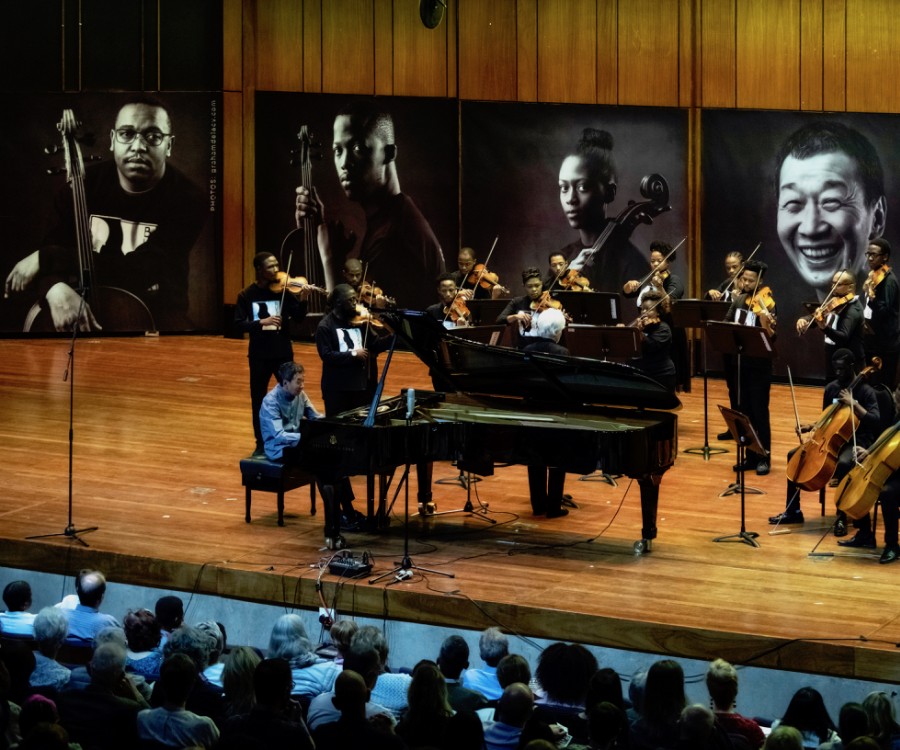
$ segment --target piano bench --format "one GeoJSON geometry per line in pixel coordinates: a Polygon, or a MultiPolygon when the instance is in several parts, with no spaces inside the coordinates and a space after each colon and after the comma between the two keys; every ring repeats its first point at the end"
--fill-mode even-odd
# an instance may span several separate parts
{"type": "Polygon", "coordinates": [[[284,493],[306,485],[310,485],[310,515],[316,515],[316,489],[315,478],[312,474],[268,460],[265,456],[251,456],[240,460],[240,467],[242,475],[242,483],[245,488],[245,522],[250,524],[251,494],[253,490],[275,493],[277,497],[278,526],[284,526],[284,493]]]}

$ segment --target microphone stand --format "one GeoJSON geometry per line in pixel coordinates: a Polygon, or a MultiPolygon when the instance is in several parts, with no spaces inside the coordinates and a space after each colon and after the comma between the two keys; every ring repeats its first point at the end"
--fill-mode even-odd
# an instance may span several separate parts
{"type": "MultiPolygon", "coordinates": [[[[405,482],[404,535],[404,550],[402,560],[397,563],[395,568],[371,579],[367,582],[371,585],[385,578],[393,576],[394,580],[386,585],[410,579],[414,570],[440,575],[450,578],[455,578],[455,574],[426,568],[417,565],[412,562],[409,552],[409,484],[407,480],[412,462],[407,460],[401,482],[405,482]]],[[[405,447],[405,455],[409,458],[409,439],[415,407],[415,392],[411,388],[407,390],[407,399],[406,426],[404,439],[405,447]]]]}
{"type": "Polygon", "coordinates": [[[77,315],[72,327],[72,336],[68,356],[68,361],[63,380],[68,380],[70,387],[70,399],[68,445],[68,524],[62,532],[41,535],[27,536],[26,540],[42,539],[61,536],[76,541],[85,547],[91,546],[78,535],[88,533],[98,530],[98,526],[76,529],[73,520],[73,456],[74,434],[73,426],[74,422],[74,390],[75,348],[79,323],[86,306],[85,296],[86,288],[82,287],[80,295],[80,303],[77,315]]]}

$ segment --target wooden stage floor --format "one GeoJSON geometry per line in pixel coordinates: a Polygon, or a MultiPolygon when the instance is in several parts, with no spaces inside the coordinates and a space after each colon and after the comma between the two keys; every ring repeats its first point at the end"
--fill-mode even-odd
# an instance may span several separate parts
{"type": "MultiPolygon", "coordinates": [[[[323,575],[325,594],[342,612],[478,629],[494,624],[527,635],[703,659],[722,655],[731,662],[890,682],[900,675],[897,567],[878,565],[877,552],[847,553],[826,532],[831,514],[820,520],[816,495],[804,493],[805,527],[771,537],[766,518],[784,507],[784,453],[794,444],[792,407],[786,386],[772,387],[773,473],[747,481],[768,494],[747,496],[747,530],[761,532],[758,550],[740,542],[713,543],[713,538],[740,531],[740,496],[718,497],[733,479],[734,449],[706,460],[683,449],[703,445],[703,386],[698,377],[680,412],[678,463],[663,477],[658,538],[650,554],[635,557],[631,547],[640,534],[639,490],[626,479],[616,487],[568,478],[567,487],[580,507],[563,520],[531,517],[524,467],[508,467],[474,485],[495,524],[459,513],[412,523],[410,553],[417,565],[456,574],[454,579],[425,573],[389,586],[323,575]]],[[[253,523],[245,525],[239,459],[252,450],[245,342],[217,337],[87,338],[78,341],[75,374],[74,523],[100,528],[86,536],[89,549],[65,537],[28,541],[26,536],[62,532],[67,525],[69,384],[62,381],[70,343],[65,339],[0,340],[2,487],[0,491],[0,565],[68,575],[84,566],[99,566],[112,580],[316,609],[315,581],[323,555],[321,517],[310,517],[305,489],[288,494],[285,528],[276,526],[274,495],[254,494],[253,523]]],[[[352,550],[373,554],[376,574],[391,569],[403,550],[402,496],[395,506],[391,528],[382,535],[348,534],[352,550]]],[[[409,353],[395,355],[385,394],[396,395],[402,387],[428,388],[427,369],[409,353]]],[[[439,511],[463,507],[466,496],[450,464],[437,464],[434,477],[451,481],[434,487],[439,511]]],[[[307,367],[308,392],[320,405],[319,360],[311,344],[297,344],[296,355],[307,367]]],[[[799,388],[801,420],[812,421],[818,415],[821,389],[799,388]]],[[[722,382],[710,381],[711,439],[724,428],[715,405],[725,399],[722,382]]],[[[355,480],[359,498],[365,483],[355,480]]]]}

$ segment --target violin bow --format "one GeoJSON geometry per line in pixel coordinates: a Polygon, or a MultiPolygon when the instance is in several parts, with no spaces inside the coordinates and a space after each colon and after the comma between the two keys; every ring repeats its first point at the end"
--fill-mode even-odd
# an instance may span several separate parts
{"type": "Polygon", "coordinates": [[[474,288],[478,289],[477,288],[487,270],[488,264],[493,253],[497,245],[499,239],[499,235],[497,235],[492,245],[487,257],[485,261],[482,265],[482,269],[477,278],[475,283],[474,288]]]}
{"type": "Polygon", "coordinates": [[[740,275],[745,269],[746,264],[753,258],[756,253],[761,247],[761,243],[760,241],[745,261],[744,259],[739,267],[732,276],[729,282],[728,286],[732,286],[736,281],[740,275]]]}
{"type": "MultiPolygon", "coordinates": [[[[656,300],[650,308],[646,312],[651,312],[655,310],[659,305],[671,296],[670,292],[666,292],[660,299],[656,300]]],[[[628,326],[633,328],[637,323],[644,315],[645,311],[641,311],[637,318],[628,326]]]]}
{"type": "MultiPolygon", "coordinates": [[[[676,246],[672,248],[662,261],[663,263],[667,262],[670,257],[683,245],[686,240],[686,235],[676,246]]],[[[647,282],[658,270],[654,269],[647,274],[639,283],[639,288],[644,286],[647,282]]]]}
{"type": "Polygon", "coordinates": [[[791,370],[789,364],[787,367],[787,372],[790,388],[791,396],[795,418],[796,428],[796,432],[800,445],[803,446],[803,441],[801,435],[799,415],[795,394],[795,393],[791,370]]]}

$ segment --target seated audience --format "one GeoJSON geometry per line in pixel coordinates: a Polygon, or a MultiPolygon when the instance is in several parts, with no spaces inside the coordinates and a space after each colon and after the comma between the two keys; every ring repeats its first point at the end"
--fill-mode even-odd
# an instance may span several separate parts
{"type": "Polygon", "coordinates": [[[30,644],[24,641],[13,641],[5,642],[0,649],[0,662],[5,666],[7,683],[6,694],[8,700],[17,706],[21,706],[22,702],[31,694],[32,689],[29,683],[30,677],[36,667],[36,659],[30,644]]]}
{"type": "Polygon", "coordinates": [[[309,732],[302,718],[302,706],[291,698],[292,676],[290,666],[282,659],[267,659],[260,662],[256,668],[253,677],[255,704],[248,712],[232,717],[225,722],[222,733],[223,737],[230,745],[248,750],[253,749],[285,748],[313,750],[314,746],[309,732]]]}
{"type": "Polygon", "coordinates": [[[450,635],[443,641],[437,661],[438,666],[445,680],[449,703],[455,711],[476,711],[488,706],[488,699],[482,694],[464,687],[460,681],[461,674],[469,665],[469,647],[466,641],[459,635],[450,635]]]}
{"type": "Polygon", "coordinates": [[[373,626],[362,626],[353,637],[351,643],[351,652],[366,651],[374,648],[379,655],[381,666],[381,671],[371,692],[372,701],[388,709],[394,718],[398,718],[407,705],[407,694],[412,677],[408,674],[392,673],[387,666],[389,651],[387,641],[382,631],[373,626]]]}
{"type": "Polygon", "coordinates": [[[28,611],[32,604],[32,592],[29,582],[19,580],[8,583],[3,592],[3,600],[7,608],[6,612],[0,613],[0,629],[5,636],[14,636],[31,637],[33,633],[33,623],[36,616],[28,611]]]}
{"type": "Polygon", "coordinates": [[[68,732],[72,741],[78,742],[84,749],[113,750],[137,746],[136,718],[139,711],[149,707],[147,703],[125,676],[125,650],[115,643],[104,643],[96,648],[90,663],[91,682],[87,688],[62,692],[57,701],[61,724],[68,732]]]}
{"type": "Polygon", "coordinates": [[[862,704],[855,702],[848,702],[842,706],[839,713],[838,732],[838,737],[833,740],[821,744],[818,750],[844,750],[847,744],[856,738],[865,736],[869,734],[869,717],[862,704]]]}
{"type": "MultiPolygon", "coordinates": [[[[118,627],[107,627],[98,632],[95,639],[96,646],[106,643],[113,643],[126,650],[126,640],[124,630],[118,627]]],[[[72,668],[70,678],[65,690],[85,689],[90,683],[91,679],[87,666],[80,665],[72,668]]],[[[141,675],[126,673],[126,678],[133,684],[135,689],[148,701],[152,691],[151,687],[141,675]]]]}
{"type": "Polygon", "coordinates": [[[714,712],[705,706],[698,704],[694,704],[684,707],[679,723],[679,739],[676,747],[680,750],[733,750],[733,745],[726,732],[717,722],[714,712]]]}
{"type": "Polygon", "coordinates": [[[648,669],[641,667],[633,673],[629,682],[628,691],[628,699],[631,705],[626,711],[627,718],[630,725],[637,721],[641,716],[648,669]]]}
{"type": "Polygon", "coordinates": [[[105,627],[122,627],[112,615],[99,612],[106,590],[106,578],[100,571],[83,569],[76,576],[76,586],[77,602],[72,609],[67,606],[72,599],[64,599],[58,606],[68,619],[68,631],[67,642],[77,645],[89,644],[93,645],[97,633],[105,627]]]}
{"type": "Polygon", "coordinates": [[[484,630],[479,639],[479,647],[480,657],[486,666],[479,669],[469,669],[464,672],[462,678],[463,686],[480,693],[490,700],[498,700],[503,691],[497,679],[497,667],[501,659],[508,654],[508,637],[495,627],[484,630]]]}
{"type": "Polygon", "coordinates": [[[537,688],[534,692],[536,697],[536,715],[546,722],[564,724],[577,742],[585,742],[587,738],[587,721],[582,715],[591,678],[598,669],[596,658],[588,649],[579,644],[553,643],[541,653],[535,673],[537,688]]]}
{"type": "MultiPolygon", "coordinates": [[[[519,682],[523,684],[530,685],[532,678],[530,666],[525,658],[518,654],[509,654],[502,658],[497,666],[496,676],[502,690],[514,683],[519,682]]],[[[495,706],[489,704],[489,706],[476,711],[484,726],[495,718],[495,706]]]]}
{"type": "Polygon", "coordinates": [[[223,671],[223,682],[225,702],[225,717],[236,716],[249,713],[255,704],[255,694],[254,679],[255,671],[262,659],[254,648],[239,646],[232,649],[228,655],[223,671]]]}
{"type": "Polygon", "coordinates": [[[353,619],[343,618],[334,622],[329,631],[331,642],[334,647],[337,651],[337,655],[334,659],[336,664],[342,664],[346,655],[349,650],[353,635],[358,631],[358,624],[353,619]]]}
{"type": "Polygon", "coordinates": [[[449,704],[446,684],[439,668],[435,665],[423,663],[414,670],[408,693],[408,708],[398,723],[396,732],[411,747],[427,746],[444,750],[482,750],[484,743],[483,729],[479,718],[470,711],[455,712],[449,704]]]}
{"type": "Polygon", "coordinates": [[[591,750],[611,750],[615,748],[627,748],[628,724],[624,711],[618,706],[612,703],[603,701],[596,703],[588,703],[586,712],[587,716],[590,745],[591,750]]]}
{"type": "Polygon", "coordinates": [[[34,688],[48,688],[55,692],[63,689],[69,681],[72,671],[57,661],[59,651],[66,638],[68,631],[68,620],[60,609],[53,607],[46,607],[39,612],[34,621],[34,634],[38,648],[35,654],[35,668],[30,677],[30,685],[34,688]]]}
{"type": "Polygon", "coordinates": [[[197,629],[208,634],[213,639],[214,643],[208,658],[208,665],[203,672],[204,678],[209,682],[219,687],[223,687],[222,676],[224,663],[221,658],[227,647],[227,639],[223,624],[210,620],[197,623],[197,629]]]}
{"type": "Polygon", "coordinates": [[[155,605],[155,616],[161,630],[161,640],[160,647],[162,647],[172,632],[182,625],[184,620],[184,614],[183,603],[179,597],[172,595],[168,595],[159,598],[155,605]]]}
{"type": "MultiPolygon", "coordinates": [[[[371,720],[377,717],[384,717],[389,723],[393,724],[393,717],[387,708],[376,703],[371,697],[371,692],[381,672],[381,657],[373,647],[365,651],[349,651],[346,657],[343,668],[354,672],[362,677],[369,692],[369,697],[366,703],[366,717],[371,720]]],[[[340,716],[340,712],[334,701],[334,690],[316,696],[311,702],[307,712],[307,724],[313,732],[321,725],[338,720],[340,716]]]]}
{"type": "Polygon", "coordinates": [[[282,658],[291,665],[294,685],[292,694],[311,698],[331,690],[341,669],[332,662],[318,657],[313,650],[301,618],[296,614],[285,614],[278,618],[271,632],[268,654],[269,658],[282,658]]]}
{"type": "Polygon", "coordinates": [[[642,712],[639,719],[631,725],[629,736],[629,744],[632,750],[669,750],[678,746],[680,731],[679,722],[682,712],[687,704],[684,689],[684,676],[681,666],[673,660],[666,659],[655,662],[648,671],[642,704],[642,712]]]}
{"type": "Polygon", "coordinates": [[[516,750],[519,746],[523,729],[533,712],[534,706],[533,694],[526,684],[520,683],[513,683],[505,688],[498,702],[494,721],[489,722],[484,729],[485,746],[487,750],[516,750]]]}
{"type": "MultiPolygon", "coordinates": [[[[885,692],[875,691],[867,695],[862,704],[868,718],[869,734],[884,748],[891,748],[900,747],[900,728],[896,721],[892,700],[885,692]]],[[[841,739],[848,741],[853,738],[845,738],[841,734],[841,739]]]]}
{"type": "Polygon", "coordinates": [[[767,738],[764,746],[764,750],[803,750],[803,738],[800,732],[792,726],[780,726],[774,728],[767,738]]]}
{"type": "Polygon", "coordinates": [[[312,733],[317,748],[366,748],[366,750],[397,750],[407,747],[402,739],[395,736],[390,720],[367,719],[366,708],[370,692],[363,678],[352,670],[345,668],[336,679],[334,687],[334,702],[340,713],[339,720],[319,725],[312,733]]]}
{"type": "MultiPolygon", "coordinates": [[[[189,657],[194,664],[198,676],[192,686],[186,702],[186,709],[198,715],[210,717],[218,726],[224,714],[224,701],[222,688],[212,684],[204,678],[203,671],[208,665],[209,652],[214,648],[214,639],[207,633],[189,625],[182,625],[171,633],[163,648],[164,661],[177,652],[189,657]]],[[[164,696],[159,681],[154,686],[151,704],[155,707],[163,706],[164,696]]]]}
{"type": "Polygon", "coordinates": [[[14,748],[18,750],[29,747],[45,749],[52,747],[58,747],[64,750],[80,750],[80,746],[68,742],[68,734],[59,724],[59,716],[56,703],[52,700],[40,694],[35,694],[26,699],[21,708],[18,718],[18,728],[19,734],[22,739],[14,748]]]}
{"type": "Polygon", "coordinates": [[[753,748],[760,748],[764,744],[765,735],[757,722],[738,713],[735,709],[735,703],[738,690],[738,679],[737,670],[729,663],[722,659],[717,659],[710,663],[706,676],[706,682],[718,723],[731,735],[742,735],[753,748]]]}
{"type": "Polygon", "coordinates": [[[828,713],[821,695],[818,691],[810,687],[805,687],[798,690],[793,696],[783,717],[772,724],[773,731],[781,725],[786,725],[796,729],[801,733],[803,747],[815,749],[822,743],[833,741],[837,736],[834,725],[828,713]]]}
{"type": "Polygon", "coordinates": [[[220,732],[211,718],[195,714],[185,708],[188,696],[198,676],[196,665],[186,654],[174,653],[163,662],[160,671],[160,683],[164,698],[161,707],[142,710],[137,717],[137,734],[143,742],[151,741],[175,748],[193,747],[212,748],[218,740],[220,732]]]}
{"type": "Polygon", "coordinates": [[[127,644],[126,655],[126,671],[140,675],[150,682],[155,682],[159,677],[162,660],[161,641],[161,628],[154,614],[146,609],[139,609],[135,611],[129,611],[124,618],[124,630],[127,644]]]}

